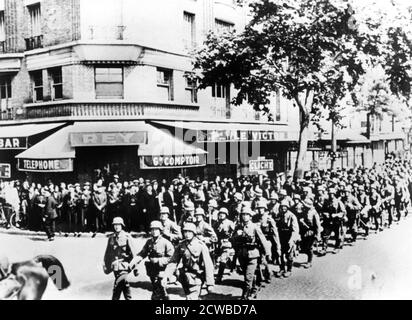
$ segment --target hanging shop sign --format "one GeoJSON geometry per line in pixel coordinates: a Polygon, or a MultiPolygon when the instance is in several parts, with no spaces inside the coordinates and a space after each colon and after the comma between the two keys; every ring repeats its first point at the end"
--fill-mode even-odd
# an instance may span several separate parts
{"type": "Polygon", "coordinates": [[[18,159],[18,168],[20,171],[35,172],[73,172],[73,159],[18,159]]]}
{"type": "Polygon", "coordinates": [[[228,130],[210,130],[206,131],[197,131],[197,142],[227,142],[250,141],[282,141],[290,139],[290,132],[284,131],[250,131],[228,130]]]}
{"type": "Polygon", "coordinates": [[[0,138],[0,150],[14,150],[27,149],[28,145],[27,141],[27,137],[8,137],[4,138],[0,138]]]}
{"type": "Polygon", "coordinates": [[[267,159],[264,157],[260,157],[256,160],[250,160],[249,163],[249,171],[253,172],[257,172],[260,174],[264,174],[271,171],[274,171],[274,163],[273,159],[267,159]]]}
{"type": "Polygon", "coordinates": [[[117,146],[138,145],[147,143],[147,131],[137,131],[135,132],[106,132],[70,133],[70,143],[72,147],[102,146],[117,146]]]}
{"type": "Polygon", "coordinates": [[[0,178],[5,179],[10,179],[11,177],[11,165],[9,164],[4,163],[0,163],[0,178]]]}
{"type": "Polygon", "coordinates": [[[176,168],[195,167],[206,166],[206,154],[201,154],[199,155],[181,155],[159,156],[144,156],[140,158],[140,169],[157,169],[176,168]]]}

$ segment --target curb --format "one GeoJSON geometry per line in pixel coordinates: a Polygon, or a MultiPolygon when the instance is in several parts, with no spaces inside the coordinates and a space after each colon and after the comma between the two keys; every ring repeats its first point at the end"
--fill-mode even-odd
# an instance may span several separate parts
{"type": "MultiPolygon", "coordinates": [[[[17,235],[21,236],[40,237],[47,237],[45,232],[41,231],[37,231],[23,230],[15,228],[6,229],[4,228],[0,228],[0,234],[17,235]]],[[[107,238],[113,232],[97,233],[93,238],[93,233],[89,232],[85,233],[80,233],[80,237],[76,237],[73,233],[68,233],[67,237],[65,232],[56,232],[55,238],[91,238],[89,239],[96,238],[107,238]]],[[[138,233],[139,232],[129,232],[133,238],[145,238],[147,237],[146,233],[142,232],[138,233]]]]}

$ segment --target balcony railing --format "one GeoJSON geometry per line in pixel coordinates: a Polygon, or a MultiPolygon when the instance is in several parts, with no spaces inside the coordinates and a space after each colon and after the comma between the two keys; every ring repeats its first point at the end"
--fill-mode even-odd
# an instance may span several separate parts
{"type": "Polygon", "coordinates": [[[23,113],[18,117],[25,119],[54,118],[92,118],[129,117],[141,117],[154,116],[159,117],[163,116],[170,117],[188,115],[186,116],[195,115],[198,111],[200,106],[192,105],[162,104],[156,103],[113,102],[61,102],[59,103],[32,104],[26,106],[23,113]]]}
{"type": "Polygon", "coordinates": [[[38,35],[40,36],[35,36],[28,38],[25,39],[26,45],[26,50],[32,50],[40,48],[43,48],[43,35],[38,35]]]}

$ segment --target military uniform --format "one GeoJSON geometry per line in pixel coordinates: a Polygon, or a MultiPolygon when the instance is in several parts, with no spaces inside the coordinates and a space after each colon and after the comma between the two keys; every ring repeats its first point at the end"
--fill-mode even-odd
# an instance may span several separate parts
{"type": "Polygon", "coordinates": [[[178,245],[167,269],[167,275],[173,267],[173,266],[181,264],[181,268],[178,268],[177,277],[184,290],[187,300],[198,300],[200,295],[202,284],[205,282],[207,286],[214,286],[214,267],[207,246],[202,241],[195,237],[191,241],[185,240],[178,245]]]}
{"type": "Polygon", "coordinates": [[[260,257],[260,253],[259,248],[264,248],[266,257],[271,255],[266,244],[266,240],[259,226],[250,221],[246,223],[239,223],[236,228],[233,235],[233,239],[237,251],[236,255],[238,259],[244,275],[245,282],[241,299],[248,300],[252,290],[256,290],[255,274],[258,266],[258,260],[260,257]]]}
{"type": "Polygon", "coordinates": [[[162,233],[164,238],[168,240],[174,244],[178,244],[181,239],[182,241],[182,236],[181,229],[175,222],[169,219],[165,220],[167,221],[162,221],[163,229],[162,233]]]}
{"type": "Polygon", "coordinates": [[[346,208],[348,222],[347,223],[348,231],[352,236],[352,240],[356,242],[358,229],[359,221],[359,217],[362,207],[360,203],[356,197],[351,194],[352,193],[346,194],[351,191],[347,190],[345,195],[341,198],[341,200],[345,206],[345,210],[346,208]]]}
{"type": "Polygon", "coordinates": [[[118,233],[114,233],[109,236],[106,250],[104,258],[104,265],[107,273],[113,272],[115,277],[115,284],[114,284],[112,300],[119,300],[122,292],[126,300],[131,300],[131,293],[129,285],[125,278],[131,270],[129,265],[133,258],[137,253],[130,234],[122,230],[118,233]]]}
{"type": "Polygon", "coordinates": [[[147,274],[151,281],[153,287],[152,300],[168,300],[168,297],[166,289],[162,284],[162,280],[164,276],[164,272],[174,252],[174,248],[171,242],[161,236],[160,235],[157,239],[153,238],[148,239],[141,252],[137,255],[143,259],[148,257],[149,259],[145,264],[147,274]]]}
{"type": "Polygon", "coordinates": [[[342,248],[346,231],[345,228],[346,211],[345,206],[338,197],[333,199],[329,199],[325,204],[324,212],[324,217],[330,224],[331,230],[334,234],[335,238],[335,248],[340,249],[342,248]]]}
{"type": "Polygon", "coordinates": [[[217,242],[217,238],[216,234],[211,225],[204,221],[200,221],[202,222],[196,223],[196,225],[197,237],[202,241],[210,248],[212,244],[217,242]]]}
{"type": "Polygon", "coordinates": [[[225,269],[230,258],[234,256],[234,250],[230,239],[235,229],[235,224],[227,218],[223,220],[219,220],[215,223],[214,228],[217,236],[218,242],[217,248],[215,253],[216,257],[216,261],[219,267],[218,269],[217,282],[221,282],[223,275],[225,269]]]}

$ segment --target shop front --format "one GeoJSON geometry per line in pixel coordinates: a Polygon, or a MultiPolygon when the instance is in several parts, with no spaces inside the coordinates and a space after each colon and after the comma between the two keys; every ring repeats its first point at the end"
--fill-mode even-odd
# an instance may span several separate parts
{"type": "Polygon", "coordinates": [[[26,150],[49,135],[65,125],[65,123],[54,123],[52,124],[33,124],[4,126],[0,127],[0,179],[15,179],[24,178],[24,175],[18,169],[17,162],[15,158],[18,154],[25,150],[26,150]]]}
{"type": "Polygon", "coordinates": [[[95,181],[101,177],[107,183],[112,179],[113,175],[118,175],[122,181],[135,179],[140,177],[162,179],[185,169],[203,167],[206,163],[206,152],[183,142],[142,121],[104,121],[100,122],[75,122],[63,128],[17,156],[18,160],[18,170],[26,173],[30,181],[46,182],[50,180],[56,182],[64,181],[68,183],[77,182],[95,181]]]}

